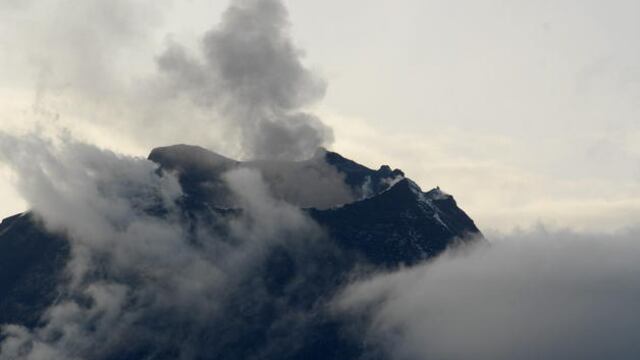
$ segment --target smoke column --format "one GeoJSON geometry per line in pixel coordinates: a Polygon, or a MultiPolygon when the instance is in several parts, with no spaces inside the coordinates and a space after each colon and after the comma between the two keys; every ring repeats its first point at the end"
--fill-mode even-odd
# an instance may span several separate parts
{"type": "Polygon", "coordinates": [[[185,95],[197,105],[214,110],[225,118],[230,128],[238,132],[245,155],[251,158],[286,159],[309,158],[318,147],[331,142],[333,133],[314,115],[304,111],[304,107],[312,104],[323,97],[327,85],[301,63],[301,51],[294,46],[290,38],[287,10],[279,0],[235,0],[226,11],[220,24],[208,32],[202,40],[200,57],[195,56],[178,44],[172,44],[158,59],[159,68],[165,74],[170,88],[177,95],[185,95]]]}

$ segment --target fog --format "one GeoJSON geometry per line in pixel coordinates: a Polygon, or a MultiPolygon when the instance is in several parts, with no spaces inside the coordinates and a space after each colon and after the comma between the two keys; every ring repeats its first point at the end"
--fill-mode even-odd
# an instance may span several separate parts
{"type": "Polygon", "coordinates": [[[495,238],[490,243],[470,248],[457,248],[423,265],[359,279],[348,285],[334,303],[334,310],[354,319],[356,331],[366,334],[367,341],[376,351],[379,344],[391,359],[517,359],[566,358],[599,359],[603,358],[632,359],[640,352],[636,325],[640,319],[636,310],[640,293],[640,243],[637,230],[630,230],[613,235],[577,234],[569,231],[550,232],[540,228],[536,231],[516,233],[495,238]]]}

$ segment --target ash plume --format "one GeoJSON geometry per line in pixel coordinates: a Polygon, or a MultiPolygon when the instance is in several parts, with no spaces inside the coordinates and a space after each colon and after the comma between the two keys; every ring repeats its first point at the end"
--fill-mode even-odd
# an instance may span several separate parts
{"type": "Polygon", "coordinates": [[[322,98],[327,84],[314,75],[301,61],[302,52],[295,47],[290,38],[287,10],[279,0],[235,0],[226,11],[220,24],[205,35],[201,44],[201,56],[195,56],[179,44],[173,44],[157,59],[160,70],[166,75],[170,92],[174,91],[176,95],[186,95],[197,105],[215,110],[228,121],[228,127],[237,131],[246,157],[272,159],[300,159],[310,157],[318,147],[331,142],[333,133],[313,114],[305,112],[304,108],[322,98]]]}
{"type": "Polygon", "coordinates": [[[400,360],[445,359],[554,359],[565,358],[598,359],[605,358],[628,359],[635,358],[640,350],[636,325],[640,319],[637,310],[637,300],[640,295],[640,251],[638,230],[629,230],[613,235],[574,233],[569,231],[551,232],[540,229],[498,238],[488,246],[450,251],[428,263],[411,268],[375,275],[353,282],[334,301],[334,310],[360,323],[355,328],[358,334],[366,333],[367,342],[380,346],[386,358],[400,360]]]}

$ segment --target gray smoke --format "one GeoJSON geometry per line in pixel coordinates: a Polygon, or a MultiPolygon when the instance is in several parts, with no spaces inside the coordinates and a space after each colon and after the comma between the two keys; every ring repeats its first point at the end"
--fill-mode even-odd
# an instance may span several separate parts
{"type": "Polygon", "coordinates": [[[209,31],[202,41],[202,57],[198,58],[178,44],[172,44],[158,59],[159,68],[168,76],[170,87],[177,95],[187,95],[195,104],[216,110],[232,124],[228,127],[237,129],[246,156],[253,158],[298,159],[310,157],[316,149],[332,140],[332,132],[315,116],[304,111],[304,107],[310,105],[324,96],[326,84],[307,69],[301,62],[301,51],[294,46],[290,38],[287,12],[280,0],[235,0],[225,13],[219,26],[209,31]]]}
{"type": "Polygon", "coordinates": [[[295,162],[281,161],[256,161],[245,163],[246,167],[259,169],[274,196],[302,208],[311,208],[324,209],[349,203],[357,199],[356,195],[346,183],[344,174],[339,172],[336,168],[326,162],[325,151],[320,151],[317,155],[308,160],[295,162]]]}
{"type": "Polygon", "coordinates": [[[345,174],[327,162],[327,152],[323,149],[319,150],[312,158],[300,161],[264,160],[256,160],[243,162],[230,159],[198,146],[180,144],[171,146],[156,148],[150,153],[150,159],[162,165],[164,170],[179,174],[187,172],[209,174],[208,180],[201,184],[204,189],[208,201],[222,207],[233,207],[233,202],[225,194],[225,186],[218,181],[222,173],[234,169],[245,168],[259,171],[272,196],[276,198],[301,208],[312,208],[324,209],[356,201],[358,194],[345,182],[345,174]]]}
{"type": "Polygon", "coordinates": [[[391,359],[600,359],[604,358],[633,359],[640,353],[640,336],[637,331],[640,315],[637,310],[640,291],[640,239],[638,230],[614,235],[575,234],[569,232],[551,233],[540,230],[535,232],[510,236],[485,247],[452,251],[427,264],[358,281],[349,286],[335,301],[335,310],[358,319],[371,344],[381,345],[391,359]]]}
{"type": "Polygon", "coordinates": [[[147,0],[134,1],[44,1],[0,4],[0,40],[6,53],[0,60],[0,66],[12,69],[4,79],[6,86],[12,86],[21,100],[34,93],[32,106],[6,122],[19,122],[18,115],[32,122],[39,121],[49,127],[64,126],[82,135],[107,141],[104,137],[115,134],[108,142],[111,146],[133,146],[143,149],[173,143],[190,143],[202,145],[240,158],[299,159],[310,157],[317,147],[332,143],[332,131],[307,109],[323,97],[327,85],[302,63],[303,52],[295,47],[290,37],[288,14],[281,0],[232,0],[219,25],[202,35],[195,50],[175,42],[162,43],[161,38],[171,38],[171,29],[162,27],[169,7],[167,3],[147,0]],[[56,118],[56,126],[48,118],[56,118]]]}

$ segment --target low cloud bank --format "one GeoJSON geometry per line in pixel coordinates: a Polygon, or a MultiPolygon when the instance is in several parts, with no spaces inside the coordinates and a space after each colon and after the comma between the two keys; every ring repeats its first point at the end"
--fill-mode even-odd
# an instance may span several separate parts
{"type": "Polygon", "coordinates": [[[640,297],[640,232],[635,230],[613,235],[588,235],[569,232],[549,232],[540,230],[495,239],[489,246],[454,250],[426,264],[357,281],[350,285],[334,300],[334,310],[358,320],[358,329],[366,329],[368,343],[381,346],[392,359],[599,359],[605,358],[634,359],[640,352],[640,336],[637,331],[640,315],[637,311],[640,297]]]}

